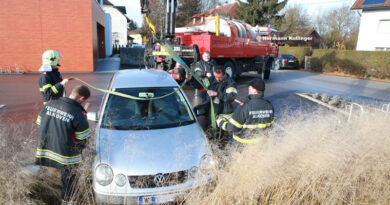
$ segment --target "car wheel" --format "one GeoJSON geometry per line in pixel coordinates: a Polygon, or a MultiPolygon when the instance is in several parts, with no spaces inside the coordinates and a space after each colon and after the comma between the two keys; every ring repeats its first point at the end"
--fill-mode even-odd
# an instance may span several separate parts
{"type": "Polygon", "coordinates": [[[233,62],[229,61],[228,61],[224,64],[224,68],[227,75],[230,75],[228,76],[234,79],[236,78],[235,73],[235,66],[233,62]]]}

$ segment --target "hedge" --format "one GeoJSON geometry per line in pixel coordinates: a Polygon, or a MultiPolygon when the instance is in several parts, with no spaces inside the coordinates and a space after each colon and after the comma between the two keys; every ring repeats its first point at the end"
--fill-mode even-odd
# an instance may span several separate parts
{"type": "Polygon", "coordinates": [[[311,70],[319,72],[341,72],[343,73],[357,75],[364,78],[369,77],[374,77],[382,79],[390,78],[390,52],[386,51],[364,51],[344,50],[322,49],[316,49],[313,53],[311,60],[311,70]]]}
{"type": "Polygon", "coordinates": [[[304,67],[304,62],[305,56],[310,56],[311,54],[310,47],[279,47],[279,54],[290,54],[298,58],[300,65],[300,67],[304,67]]]}

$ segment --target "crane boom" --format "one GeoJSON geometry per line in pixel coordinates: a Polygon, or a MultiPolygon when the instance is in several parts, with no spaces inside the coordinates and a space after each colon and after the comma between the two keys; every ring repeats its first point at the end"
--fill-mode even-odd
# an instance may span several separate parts
{"type": "Polygon", "coordinates": [[[140,0],[141,9],[141,13],[145,16],[145,19],[153,33],[153,37],[149,39],[149,41],[145,48],[144,55],[144,59],[146,67],[160,69],[168,71],[172,73],[172,77],[178,80],[184,80],[185,76],[185,71],[176,61],[161,45],[168,45],[173,48],[178,55],[186,64],[190,65],[199,60],[199,50],[196,45],[186,46],[182,44],[180,38],[177,38],[175,30],[176,26],[176,19],[177,0],[166,0],[166,5],[165,28],[162,32],[165,34],[159,35],[155,30],[153,24],[149,21],[148,16],[149,13],[153,12],[150,6],[150,0],[140,0]]]}
{"type": "MultiPolygon", "coordinates": [[[[166,0],[166,17],[165,34],[165,38],[172,39],[175,37],[175,30],[176,22],[175,20],[176,16],[177,0],[166,0]]],[[[141,9],[141,13],[145,15],[147,15],[152,12],[150,8],[149,1],[150,0],[140,0],[141,9]]]]}

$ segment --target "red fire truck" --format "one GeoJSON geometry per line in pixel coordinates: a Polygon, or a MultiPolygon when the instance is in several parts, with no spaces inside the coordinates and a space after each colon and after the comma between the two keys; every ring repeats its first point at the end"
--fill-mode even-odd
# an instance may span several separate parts
{"type": "MultiPolygon", "coordinates": [[[[215,60],[219,65],[223,65],[227,74],[236,78],[243,72],[254,71],[261,75],[263,79],[269,79],[272,65],[274,61],[278,56],[278,50],[277,31],[269,27],[253,27],[245,23],[232,20],[221,19],[218,17],[204,25],[195,27],[191,27],[175,28],[176,0],[167,0],[167,9],[166,30],[165,37],[159,40],[152,39],[146,47],[144,55],[146,66],[170,71],[176,79],[183,79],[184,75],[184,70],[177,68],[176,64],[166,51],[162,50],[161,44],[168,43],[181,58],[189,65],[197,62],[205,50],[210,51],[211,58],[215,60]]],[[[147,5],[148,1],[141,0],[142,9],[147,5]]],[[[144,13],[150,12],[150,9],[143,9],[144,13]]]]}

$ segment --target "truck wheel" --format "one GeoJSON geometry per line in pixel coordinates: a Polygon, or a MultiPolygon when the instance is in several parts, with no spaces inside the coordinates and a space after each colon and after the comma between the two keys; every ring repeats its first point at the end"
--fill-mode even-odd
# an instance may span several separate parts
{"type": "Polygon", "coordinates": [[[262,68],[257,68],[257,73],[259,74],[261,79],[264,80],[265,78],[265,73],[262,68]]]}
{"type": "Polygon", "coordinates": [[[234,79],[236,78],[235,71],[236,70],[235,67],[234,63],[230,61],[228,61],[224,64],[224,68],[227,75],[230,75],[228,76],[234,79]]]}
{"type": "Polygon", "coordinates": [[[200,52],[198,47],[199,46],[195,44],[194,46],[193,44],[193,53],[194,61],[195,63],[199,61],[200,59],[200,52]]]}
{"type": "Polygon", "coordinates": [[[260,76],[263,81],[264,79],[264,70],[263,72],[264,66],[264,57],[262,56],[255,56],[255,57],[252,62],[252,67],[256,69],[254,70],[257,70],[257,72],[260,76]]]}
{"type": "Polygon", "coordinates": [[[273,62],[274,61],[268,61],[266,65],[266,67],[264,73],[264,79],[268,80],[270,77],[271,70],[273,62]]]}

